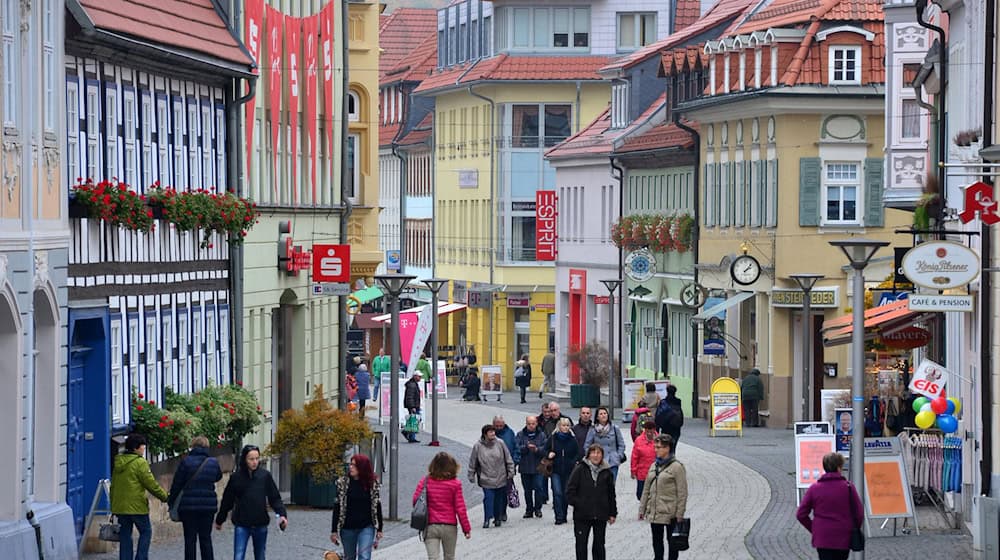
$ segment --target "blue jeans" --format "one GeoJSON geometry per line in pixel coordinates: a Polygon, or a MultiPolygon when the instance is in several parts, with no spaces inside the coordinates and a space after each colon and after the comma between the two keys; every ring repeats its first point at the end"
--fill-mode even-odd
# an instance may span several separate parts
{"type": "Polygon", "coordinates": [[[521,477],[523,488],[526,513],[540,511],[543,503],[543,485],[545,481],[543,476],[539,474],[529,474],[521,473],[521,477]]]}
{"type": "Polygon", "coordinates": [[[245,560],[248,541],[252,538],[253,542],[254,560],[265,560],[265,554],[268,530],[268,526],[250,527],[236,525],[234,533],[234,560],[245,560]]]}
{"type": "Polygon", "coordinates": [[[613,481],[616,482],[617,480],[618,473],[619,469],[619,465],[615,465],[617,466],[610,467],[613,477],[613,481]]]}
{"type": "Polygon", "coordinates": [[[484,498],[484,522],[488,522],[492,519],[500,520],[506,507],[507,494],[506,493],[506,486],[494,489],[483,488],[484,498]]]}
{"type": "Polygon", "coordinates": [[[554,472],[551,476],[552,485],[553,503],[555,521],[566,521],[568,506],[565,495],[566,485],[568,482],[568,476],[564,477],[554,472]]]}
{"type": "Polygon", "coordinates": [[[645,480],[637,480],[636,483],[637,487],[636,489],[636,493],[637,499],[641,500],[642,495],[644,488],[645,480]]]}
{"type": "Polygon", "coordinates": [[[116,514],[120,527],[119,560],[148,560],[152,531],[149,515],[145,514],[140,515],[132,514],[116,514]],[[132,538],[133,526],[138,530],[139,534],[136,550],[133,557],[133,543],[132,538]]]}
{"type": "Polygon", "coordinates": [[[359,529],[341,529],[340,534],[344,547],[345,553],[344,560],[370,560],[372,553],[376,531],[374,526],[370,526],[359,529]]]}

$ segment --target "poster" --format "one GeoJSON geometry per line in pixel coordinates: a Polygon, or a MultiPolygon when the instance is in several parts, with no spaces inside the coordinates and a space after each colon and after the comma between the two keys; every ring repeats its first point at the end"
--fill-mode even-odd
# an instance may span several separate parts
{"type": "Polygon", "coordinates": [[[710,397],[711,419],[712,417],[711,435],[715,436],[719,432],[736,432],[742,437],[741,397],[739,384],[734,379],[727,377],[722,377],[712,382],[710,397]]]}
{"type": "Polygon", "coordinates": [[[667,388],[670,384],[669,380],[629,379],[623,379],[623,401],[625,411],[632,411],[638,408],[638,403],[646,394],[645,383],[654,383],[656,386],[656,391],[659,395],[661,399],[666,398],[667,392],[667,388]]]}
{"type": "MultiPolygon", "coordinates": [[[[322,54],[323,76],[324,125],[327,138],[327,145],[330,168],[329,172],[332,177],[337,165],[334,155],[333,131],[334,101],[334,67],[335,61],[333,53],[334,45],[334,24],[335,2],[329,2],[320,10],[320,42],[322,54]]],[[[323,173],[328,173],[324,168],[323,173]]]]}
{"type": "Polygon", "coordinates": [[[300,132],[298,127],[300,86],[300,77],[299,66],[301,58],[301,18],[285,15],[286,48],[287,54],[287,68],[289,84],[287,104],[287,108],[289,115],[289,128],[290,144],[287,148],[292,155],[291,160],[291,191],[293,203],[297,203],[301,192],[297,178],[297,163],[301,156],[298,155],[298,140],[300,132]]]}
{"type": "Polygon", "coordinates": [[[824,474],[823,457],[834,450],[834,437],[828,434],[815,435],[795,434],[796,488],[805,489],[818,480],[824,474]]]}
{"type": "Polygon", "coordinates": [[[824,389],[820,391],[821,395],[821,417],[819,420],[835,424],[835,408],[851,408],[850,391],[846,389],[824,389]]]}
{"type": "MultiPolygon", "coordinates": [[[[245,35],[247,48],[251,56],[259,67],[260,59],[261,31],[263,26],[264,8],[264,0],[248,0],[245,4],[245,35]]],[[[254,139],[256,112],[256,96],[251,96],[245,107],[245,123],[247,175],[249,179],[253,163],[254,139]]],[[[254,74],[258,74],[258,70],[254,69],[254,74]]]]}
{"type": "MultiPolygon", "coordinates": [[[[384,373],[381,375],[380,400],[379,398],[380,423],[391,422],[391,404],[390,400],[391,392],[391,377],[389,373],[384,373]]],[[[407,373],[399,372],[398,394],[399,416],[400,427],[404,424],[409,413],[403,405],[405,392],[405,383],[410,377],[407,373]]],[[[417,384],[420,390],[420,408],[422,412],[425,410],[425,401],[426,393],[421,384],[417,384]]]]}
{"type": "Polygon", "coordinates": [[[923,395],[933,400],[938,397],[944,396],[945,388],[949,379],[949,371],[942,366],[930,360],[924,359],[920,363],[914,372],[909,385],[910,392],[923,395]]]}
{"type": "Polygon", "coordinates": [[[485,365],[480,367],[481,381],[481,396],[485,397],[491,395],[501,396],[502,392],[502,368],[498,365],[485,365]]]}
{"type": "Polygon", "coordinates": [[[880,456],[866,457],[864,469],[865,481],[865,497],[866,513],[869,518],[884,518],[913,517],[912,497],[909,488],[901,455],[880,456]]]}
{"type": "Polygon", "coordinates": [[[436,372],[437,380],[437,394],[447,398],[446,364],[445,360],[438,360],[436,372]]]}
{"type": "Polygon", "coordinates": [[[379,409],[380,423],[388,422],[390,418],[391,375],[385,372],[380,375],[379,400],[379,409]]]}
{"type": "Polygon", "coordinates": [[[850,408],[835,408],[835,423],[836,451],[841,454],[846,458],[850,458],[851,440],[853,433],[853,410],[850,408]]]}
{"type": "Polygon", "coordinates": [[[267,5],[267,12],[268,62],[269,68],[268,79],[268,97],[270,104],[270,113],[272,117],[270,127],[271,131],[272,179],[272,194],[277,199],[280,182],[278,178],[278,159],[280,135],[281,94],[282,90],[281,78],[282,58],[282,35],[283,13],[267,5]]]}

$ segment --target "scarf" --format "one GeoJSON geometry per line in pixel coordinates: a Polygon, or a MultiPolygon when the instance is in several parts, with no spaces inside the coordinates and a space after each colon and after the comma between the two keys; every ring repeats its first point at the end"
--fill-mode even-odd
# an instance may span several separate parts
{"type": "Polygon", "coordinates": [[[597,436],[602,437],[606,437],[610,431],[612,426],[610,422],[603,425],[596,423],[592,426],[595,431],[597,436]]]}
{"type": "Polygon", "coordinates": [[[598,476],[603,464],[594,465],[591,460],[585,460],[586,463],[590,470],[590,473],[595,483],[597,482],[598,476]]]}
{"type": "Polygon", "coordinates": [[[655,460],[656,465],[660,467],[666,466],[673,458],[672,454],[666,458],[662,458],[658,457],[655,460]]]}
{"type": "Polygon", "coordinates": [[[555,437],[560,439],[564,441],[571,439],[576,439],[572,432],[567,432],[557,431],[555,433],[555,437]]]}

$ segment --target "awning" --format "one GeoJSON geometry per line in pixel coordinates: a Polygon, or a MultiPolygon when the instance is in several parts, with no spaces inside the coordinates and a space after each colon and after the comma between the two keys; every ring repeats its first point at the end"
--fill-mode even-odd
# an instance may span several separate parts
{"type": "Polygon", "coordinates": [[[368,329],[380,329],[384,327],[383,323],[375,321],[373,320],[377,313],[360,313],[354,316],[354,328],[363,330],[368,329]]]}
{"type": "Polygon", "coordinates": [[[372,286],[353,292],[351,295],[359,300],[361,304],[364,304],[379,298],[383,297],[383,292],[378,286],[372,286]]]}
{"type": "MultiPolygon", "coordinates": [[[[438,311],[438,317],[448,315],[457,311],[463,310],[467,308],[467,305],[463,304],[439,302],[438,311]]],[[[418,306],[402,311],[401,314],[420,314],[426,306],[418,306]]],[[[391,318],[391,314],[382,314],[372,318],[373,321],[380,323],[388,322],[391,318]]]]}
{"type": "MultiPolygon", "coordinates": [[[[907,300],[901,300],[866,310],[864,314],[865,339],[873,339],[881,332],[912,324],[924,318],[925,314],[909,311],[907,300]]],[[[853,328],[853,315],[846,315],[824,322],[821,331],[825,347],[851,343],[853,328]]]]}
{"type": "Polygon", "coordinates": [[[712,307],[704,310],[693,316],[692,320],[698,322],[702,322],[756,295],[756,292],[740,292],[735,295],[712,307]]]}

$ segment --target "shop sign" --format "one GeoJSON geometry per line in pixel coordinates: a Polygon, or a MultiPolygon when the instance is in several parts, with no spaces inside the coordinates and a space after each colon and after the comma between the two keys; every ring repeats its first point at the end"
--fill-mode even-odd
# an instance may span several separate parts
{"type": "Polygon", "coordinates": [[[305,250],[300,246],[294,245],[291,235],[287,235],[284,239],[284,243],[279,248],[278,266],[281,271],[285,272],[290,276],[297,276],[299,272],[309,269],[312,263],[311,252],[305,250]]]}
{"type": "Polygon", "coordinates": [[[921,394],[933,399],[943,395],[946,386],[950,376],[949,371],[939,364],[924,358],[915,371],[909,385],[910,392],[921,394]]]}
{"type": "Polygon", "coordinates": [[[541,311],[544,310],[555,310],[555,304],[551,303],[538,303],[533,306],[532,309],[541,311]]]}
{"type": "Polygon", "coordinates": [[[386,263],[386,269],[389,271],[399,271],[401,266],[401,254],[400,250],[387,250],[385,255],[386,263]]]}
{"type": "Polygon", "coordinates": [[[347,283],[349,288],[351,267],[351,246],[347,244],[313,244],[313,251],[316,256],[312,263],[312,281],[319,283],[347,283]]]}
{"type": "Polygon", "coordinates": [[[576,294],[581,295],[586,293],[587,286],[587,282],[586,278],[587,274],[586,270],[576,269],[569,269],[569,292],[572,294],[576,294]]]}
{"type": "Polygon", "coordinates": [[[909,292],[895,292],[887,291],[879,293],[878,302],[876,306],[882,306],[900,301],[907,300],[909,296],[909,292]]]}
{"type": "Polygon", "coordinates": [[[629,253],[625,260],[625,272],[629,278],[638,283],[642,283],[648,281],[654,276],[656,268],[656,260],[654,256],[648,249],[642,248],[629,253]]]}
{"type": "Polygon", "coordinates": [[[933,312],[970,312],[974,311],[973,295],[933,295],[913,294],[908,301],[908,308],[910,311],[933,312]]]}
{"type": "Polygon", "coordinates": [[[894,284],[901,285],[906,284],[910,284],[910,280],[906,276],[902,266],[903,260],[906,254],[913,247],[894,247],[894,284]]]}
{"type": "Polygon", "coordinates": [[[1000,222],[1000,214],[998,214],[998,202],[994,195],[992,186],[980,181],[966,187],[964,194],[964,211],[958,214],[961,223],[967,223],[975,219],[977,212],[984,225],[993,225],[1000,222]]]}
{"type": "Polygon", "coordinates": [[[556,195],[554,190],[541,190],[536,192],[535,216],[536,240],[536,261],[556,261],[556,195]]]}
{"type": "Polygon", "coordinates": [[[832,434],[832,429],[829,422],[796,422],[794,425],[796,436],[803,435],[807,436],[818,435],[827,435],[832,434]]]}
{"type": "Polygon", "coordinates": [[[512,293],[507,295],[507,308],[528,308],[530,305],[530,298],[529,294],[523,293],[512,293]]]}
{"type": "Polygon", "coordinates": [[[511,204],[511,208],[513,212],[536,212],[536,201],[513,201],[511,204]]]}
{"type": "Polygon", "coordinates": [[[721,377],[712,383],[710,390],[711,435],[716,436],[720,432],[735,432],[742,436],[741,400],[740,385],[734,379],[727,377],[721,377]]]}
{"type": "Polygon", "coordinates": [[[489,308],[491,299],[491,292],[473,291],[468,291],[468,306],[471,308],[484,309],[489,308]]]}
{"type": "Polygon", "coordinates": [[[312,286],[312,295],[317,297],[324,296],[349,296],[352,292],[350,283],[323,283],[314,283],[312,286]]]}
{"type": "Polygon", "coordinates": [[[477,169],[470,169],[466,170],[458,170],[459,188],[477,188],[479,183],[479,174],[477,169]]]}
{"type": "MultiPolygon", "coordinates": [[[[605,295],[603,296],[594,296],[594,305],[605,305],[609,304],[610,300],[610,296],[605,295]]],[[[620,298],[615,301],[620,303],[620,298]]]]}
{"type": "MultiPolygon", "coordinates": [[[[803,304],[803,293],[801,290],[789,289],[773,289],[771,293],[771,301],[772,307],[784,307],[801,308],[803,304]]],[[[835,308],[839,307],[839,289],[836,287],[829,288],[815,289],[810,292],[811,307],[816,308],[835,308]]]]}
{"type": "Polygon", "coordinates": [[[931,338],[931,333],[925,329],[914,326],[911,326],[886,334],[881,335],[881,339],[884,345],[891,348],[902,349],[912,349],[922,347],[928,344],[931,338]]]}
{"type": "Polygon", "coordinates": [[[980,270],[979,256],[967,246],[952,241],[931,241],[919,245],[909,250],[901,263],[906,276],[913,284],[935,290],[945,290],[964,286],[978,277],[980,270]]]}

